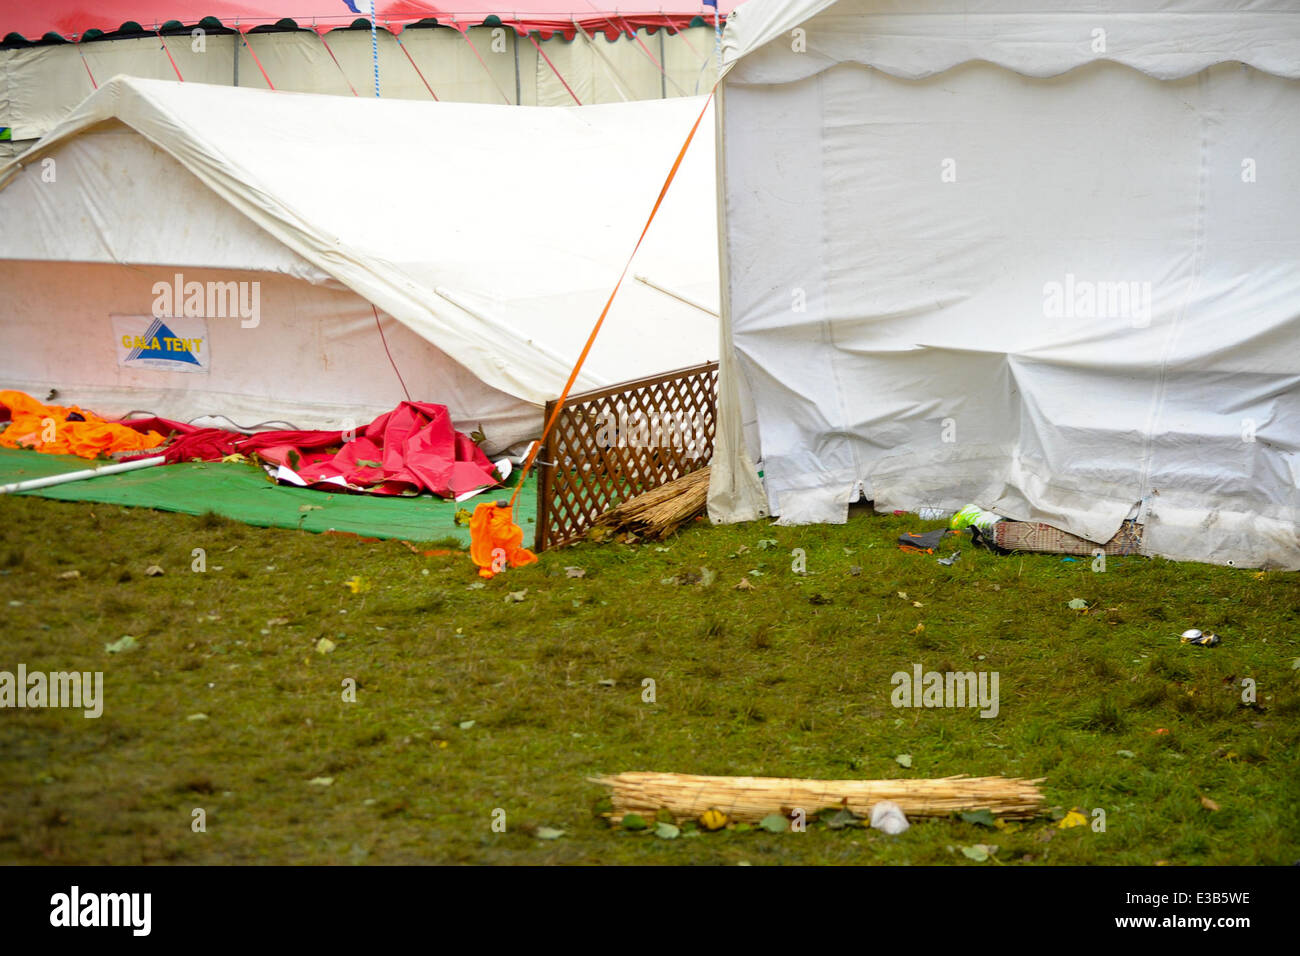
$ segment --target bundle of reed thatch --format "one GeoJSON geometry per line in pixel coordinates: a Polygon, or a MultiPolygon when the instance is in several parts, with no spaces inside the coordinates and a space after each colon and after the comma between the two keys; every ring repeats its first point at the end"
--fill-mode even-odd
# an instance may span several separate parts
{"type": "Polygon", "coordinates": [[[707,502],[710,468],[707,466],[629,499],[602,515],[596,522],[597,526],[619,531],[631,531],[640,537],[661,539],[703,511],[707,502]]]}
{"type": "Polygon", "coordinates": [[[628,772],[591,780],[612,788],[612,822],[619,823],[624,815],[632,812],[652,819],[660,809],[669,811],[679,821],[699,818],[706,810],[720,810],[734,822],[756,822],[771,814],[789,815],[797,808],[808,814],[831,807],[842,807],[865,818],[874,804],[886,799],[898,805],[908,817],[943,817],[955,812],[987,809],[998,816],[1010,819],[1027,819],[1041,812],[1044,798],[1036,785],[1043,779],[956,776],[936,779],[858,780],[821,780],[778,778],[705,776],[651,772],[628,772]]]}

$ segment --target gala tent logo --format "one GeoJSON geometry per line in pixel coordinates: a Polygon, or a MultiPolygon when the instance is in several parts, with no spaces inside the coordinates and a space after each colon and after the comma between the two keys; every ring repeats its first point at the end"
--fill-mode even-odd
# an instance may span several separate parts
{"type": "Polygon", "coordinates": [[[206,321],[200,318],[113,315],[112,320],[119,367],[184,372],[208,372],[210,364],[210,353],[206,321]]]}

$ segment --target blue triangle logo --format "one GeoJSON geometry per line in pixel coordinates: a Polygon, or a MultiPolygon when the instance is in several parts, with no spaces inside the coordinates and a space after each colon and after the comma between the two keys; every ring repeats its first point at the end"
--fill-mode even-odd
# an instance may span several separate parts
{"type": "MultiPolygon", "coordinates": [[[[139,359],[160,359],[169,361],[193,364],[197,366],[201,364],[195,356],[188,350],[178,351],[168,351],[160,346],[156,349],[139,347],[132,350],[127,356],[127,361],[139,359]]],[[[169,338],[176,339],[180,338],[159,318],[155,318],[142,336],[143,341],[149,342],[156,338],[161,339],[169,338]]]]}

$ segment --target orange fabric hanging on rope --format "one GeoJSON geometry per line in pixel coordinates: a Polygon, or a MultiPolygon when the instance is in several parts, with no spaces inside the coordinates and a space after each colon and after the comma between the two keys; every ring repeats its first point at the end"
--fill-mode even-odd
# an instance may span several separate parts
{"type": "Polygon", "coordinates": [[[91,460],[113,452],[149,450],[163,444],[164,436],[152,431],[143,433],[125,425],[107,421],[94,414],[75,407],[45,405],[23,392],[12,390],[0,390],[0,406],[8,409],[12,421],[0,434],[0,446],[12,448],[30,448],[48,454],[70,454],[91,460]]]}
{"type": "Polygon", "coordinates": [[[523,530],[513,522],[511,505],[498,502],[478,504],[470,521],[471,541],[470,554],[472,559],[479,567],[479,577],[491,578],[508,566],[519,567],[538,561],[536,554],[522,546],[523,530]]]}

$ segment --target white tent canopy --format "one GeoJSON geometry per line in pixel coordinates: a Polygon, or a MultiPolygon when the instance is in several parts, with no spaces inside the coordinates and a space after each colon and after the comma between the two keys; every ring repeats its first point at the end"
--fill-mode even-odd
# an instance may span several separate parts
{"type": "Polygon", "coordinates": [[[723,309],[720,423],[709,509],[715,521],[743,520],[771,512],[787,524],[845,521],[849,502],[864,495],[882,509],[956,508],[971,500],[1015,519],[1042,521],[1102,543],[1131,515],[1142,517],[1148,553],[1238,565],[1300,567],[1300,10],[1285,2],[1097,2],[1062,13],[1028,0],[751,2],[738,7],[728,27],[719,122],[722,137],[723,309]]]}
{"type": "MultiPolygon", "coordinates": [[[[58,387],[63,398],[109,413],[143,407],[174,418],[207,413],[320,424],[381,412],[403,397],[392,363],[417,399],[447,403],[458,421],[485,425],[496,446],[537,434],[540,404],[557,395],[645,222],[673,159],[705,101],[693,98],[562,109],[419,102],[275,93],[119,77],[106,84],[18,161],[0,171],[0,269],[7,292],[0,316],[0,382],[11,388],[58,387]],[[157,282],[170,283],[178,272],[186,282],[260,282],[260,322],[207,316],[211,365],[188,372],[127,366],[113,356],[118,335],[111,316],[150,314],[157,282]],[[370,304],[400,324],[385,319],[389,361],[370,304]]],[[[596,387],[709,360],[716,355],[716,246],[711,135],[700,135],[632,268],[632,274],[616,301],[578,387],[596,387]]]]}

